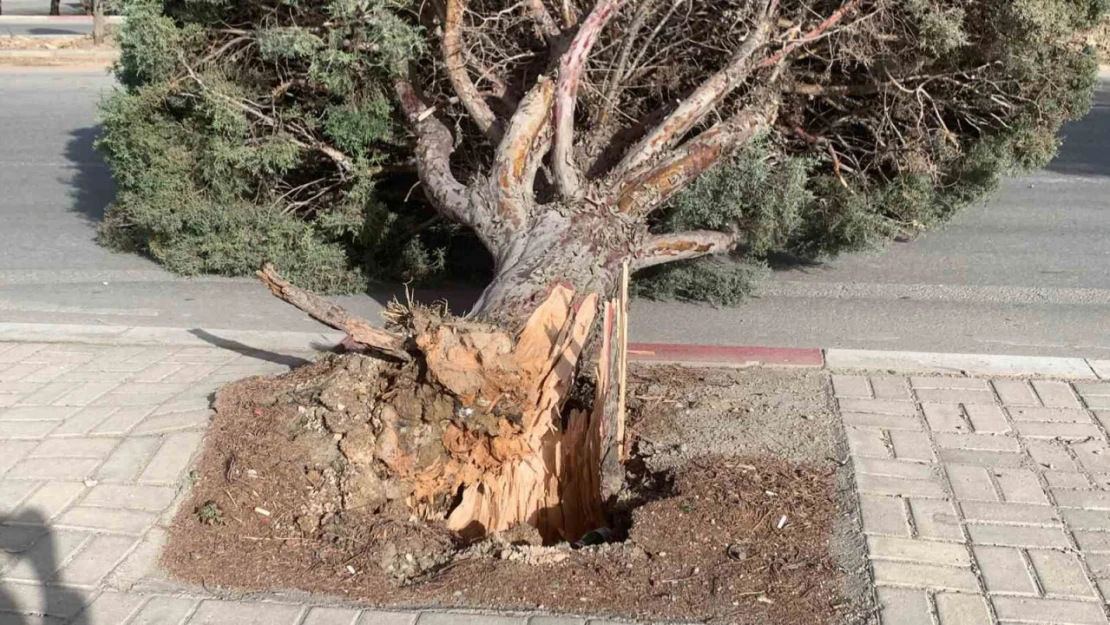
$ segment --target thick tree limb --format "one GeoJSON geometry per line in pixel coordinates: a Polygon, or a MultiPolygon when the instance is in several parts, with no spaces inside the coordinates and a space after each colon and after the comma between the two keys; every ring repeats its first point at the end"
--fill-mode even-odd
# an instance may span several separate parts
{"type": "Polygon", "coordinates": [[[466,8],[467,0],[447,0],[444,32],[442,40],[444,57],[448,76],[457,95],[470,116],[483,133],[496,145],[500,138],[501,133],[495,114],[480,93],[469,75],[462,37],[463,18],[466,8]]]}
{"type": "Polygon", "coordinates": [[[415,152],[418,174],[428,196],[437,209],[453,220],[473,228],[486,243],[494,249],[487,237],[489,223],[477,217],[475,205],[471,202],[467,187],[456,179],[451,170],[450,159],[454,144],[451,132],[434,114],[434,109],[429,108],[415,91],[408,79],[399,78],[394,81],[394,88],[402,108],[417,139],[415,152]]]}
{"type": "Polygon", "coordinates": [[[760,128],[769,127],[777,115],[778,100],[772,97],[767,100],[760,101],[740,111],[727,121],[716,124],[671,153],[663,159],[643,168],[619,188],[616,203],[621,212],[636,215],[645,215],[668,200],[734,149],[750,140],[760,128]]]}
{"type": "Polygon", "coordinates": [[[344,331],[354,340],[383,353],[406,361],[412,358],[403,348],[404,338],[373,326],[364,320],[350,315],[344,309],[303,290],[293,285],[279,275],[271,263],[267,263],[256,274],[275,296],[305,312],[318,321],[336,329],[344,331]]]}
{"type": "Polygon", "coordinates": [[[495,187],[498,214],[517,228],[522,226],[527,217],[523,212],[523,207],[529,206],[534,199],[532,184],[537,166],[546,151],[545,137],[549,125],[554,86],[549,78],[541,76],[535,87],[528,92],[513,117],[496,153],[491,178],[495,187]]]}
{"type": "Polygon", "coordinates": [[[632,262],[633,269],[638,270],[657,265],[728,252],[737,244],[737,235],[723,232],[703,230],[661,235],[654,235],[647,238],[635,253],[632,262]]]}
{"type": "Polygon", "coordinates": [[[771,28],[773,15],[769,6],[740,47],[735,52],[726,66],[703,83],[654,129],[633,147],[613,171],[613,176],[619,181],[674,146],[727,96],[746,80],[756,66],[755,53],[766,44],[771,28]]]}
{"type": "Polygon", "coordinates": [[[554,98],[554,134],[552,156],[552,167],[558,189],[564,197],[577,198],[582,194],[582,172],[575,163],[573,155],[574,137],[574,115],[581,76],[592,48],[604,28],[622,6],[623,0],[599,0],[584,21],[560,62],[559,75],[554,98]]]}

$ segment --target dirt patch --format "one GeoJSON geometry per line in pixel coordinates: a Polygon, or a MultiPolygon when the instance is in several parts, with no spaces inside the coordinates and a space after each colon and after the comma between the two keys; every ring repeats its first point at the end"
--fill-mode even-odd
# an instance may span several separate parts
{"type": "Polygon", "coordinates": [[[384,606],[494,608],[598,613],[628,618],[666,618],[766,624],[853,622],[867,607],[845,580],[843,560],[837,558],[837,521],[845,512],[834,420],[829,408],[824,374],[756,369],[743,371],[642,368],[634,370],[630,427],[633,451],[627,488],[610,505],[612,530],[585,537],[586,545],[543,545],[535,532],[518,530],[468,545],[438,525],[411,522],[397,498],[377,497],[373,506],[352,505],[343,435],[327,424],[342,414],[357,415],[358,396],[343,381],[361,356],[332,357],[277,378],[247,380],[222,389],[191,496],[177,513],[162,563],[176,579],[239,591],[297,588],[384,606]]]}
{"type": "Polygon", "coordinates": [[[60,36],[56,37],[40,36],[17,36],[0,37],[0,50],[85,50],[112,51],[117,49],[112,37],[108,37],[106,41],[99,45],[95,44],[90,36],[60,36]]]}

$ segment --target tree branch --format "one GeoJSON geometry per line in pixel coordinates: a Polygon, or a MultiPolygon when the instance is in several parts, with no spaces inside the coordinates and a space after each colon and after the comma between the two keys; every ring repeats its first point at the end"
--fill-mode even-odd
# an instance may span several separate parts
{"type": "Polygon", "coordinates": [[[434,108],[429,108],[419,96],[408,79],[399,78],[394,80],[394,89],[402,108],[417,139],[415,152],[418,175],[430,200],[437,209],[453,220],[473,228],[486,244],[493,249],[488,233],[488,224],[479,219],[476,213],[475,203],[471,202],[467,187],[456,179],[451,170],[450,159],[454,144],[451,132],[434,114],[434,108]]]}
{"type": "Polygon", "coordinates": [[[679,148],[672,151],[666,158],[641,169],[639,174],[631,177],[617,188],[616,205],[621,212],[634,215],[645,215],[668,200],[733,150],[751,139],[760,128],[769,127],[777,115],[779,100],[769,95],[770,89],[766,88],[762,95],[765,99],[741,110],[726,122],[719,122],[679,148]]]}
{"type": "Polygon", "coordinates": [[[757,23],[744,42],[735,52],[727,65],[703,83],[654,129],[632,148],[613,171],[614,178],[619,182],[675,145],[727,96],[746,80],[755,67],[755,54],[767,41],[772,24],[774,3],[772,2],[761,14],[757,23]]]}
{"type": "Polygon", "coordinates": [[[350,315],[344,309],[299,288],[293,285],[279,275],[271,263],[267,263],[256,274],[275,296],[307,313],[313,318],[330,327],[344,331],[354,340],[385,354],[406,361],[412,357],[403,348],[404,338],[373,326],[364,320],[350,315]]]}
{"type": "Polygon", "coordinates": [[[573,155],[574,135],[574,115],[577,99],[577,93],[583,71],[591,50],[605,26],[615,16],[624,0],[599,0],[583,23],[560,62],[559,75],[554,98],[554,131],[552,165],[557,186],[563,197],[576,198],[582,194],[582,172],[575,163],[573,155]]]}
{"type": "Polygon", "coordinates": [[[766,68],[774,65],[783,60],[798,47],[805,45],[820,37],[830,28],[839,22],[845,15],[859,4],[861,0],[846,0],[842,6],[819,25],[802,37],[792,41],[777,53],[759,63],[758,68],[766,68]]]}
{"type": "Polygon", "coordinates": [[[468,72],[462,37],[463,18],[466,8],[467,0],[447,0],[445,24],[442,42],[447,73],[451,83],[462,104],[482,132],[496,145],[500,138],[501,132],[494,113],[477,89],[468,72]]]}
{"type": "Polygon", "coordinates": [[[538,165],[547,149],[547,144],[544,140],[549,124],[554,91],[554,85],[548,77],[541,76],[536,84],[526,95],[510,121],[508,129],[495,154],[491,179],[495,187],[498,214],[518,229],[527,217],[522,211],[533,202],[532,182],[538,165]]]}
{"type": "Polygon", "coordinates": [[[533,19],[548,42],[559,36],[561,32],[554,18],[547,9],[542,0],[526,0],[526,4],[531,14],[533,19]]]}
{"type": "Polygon", "coordinates": [[[632,261],[632,269],[638,270],[662,264],[728,252],[736,245],[738,238],[737,234],[716,231],[700,230],[679,233],[649,236],[634,253],[632,261]]]}

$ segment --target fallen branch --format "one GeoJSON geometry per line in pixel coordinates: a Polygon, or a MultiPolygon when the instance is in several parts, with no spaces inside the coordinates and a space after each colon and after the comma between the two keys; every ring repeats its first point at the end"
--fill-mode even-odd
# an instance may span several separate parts
{"type": "Polygon", "coordinates": [[[305,312],[318,321],[338,330],[344,331],[354,340],[386,355],[406,361],[411,360],[411,355],[403,349],[403,337],[375,327],[363,319],[352,316],[342,308],[293,285],[279,275],[271,263],[267,263],[256,274],[275,296],[305,312]]]}

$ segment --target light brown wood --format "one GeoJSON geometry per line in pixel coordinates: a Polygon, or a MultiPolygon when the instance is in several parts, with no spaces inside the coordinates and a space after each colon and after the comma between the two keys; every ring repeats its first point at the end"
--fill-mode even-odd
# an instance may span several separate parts
{"type": "Polygon", "coordinates": [[[622,265],[621,286],[619,298],[618,355],[618,406],[616,440],[619,457],[622,462],[627,460],[625,445],[625,439],[627,403],[628,330],[629,322],[629,289],[630,273],[629,262],[626,258],[622,265]]]}

